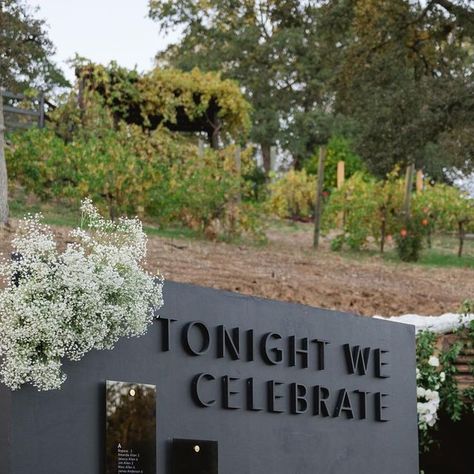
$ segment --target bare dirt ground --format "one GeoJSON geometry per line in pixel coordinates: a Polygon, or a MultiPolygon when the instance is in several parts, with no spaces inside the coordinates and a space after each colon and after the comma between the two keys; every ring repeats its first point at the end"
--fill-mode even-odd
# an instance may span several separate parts
{"type": "MultiPolygon", "coordinates": [[[[311,248],[311,227],[302,230],[289,232],[275,229],[268,232],[269,244],[261,247],[194,240],[165,238],[154,236],[150,237],[147,267],[151,270],[159,269],[166,279],[233,291],[251,295],[346,311],[369,316],[377,314],[386,316],[410,313],[436,315],[457,310],[464,299],[474,296],[474,270],[462,268],[439,268],[406,264],[387,263],[376,257],[357,259],[331,252],[325,243],[316,253],[311,248]]],[[[0,252],[10,252],[11,232],[0,231],[0,252]]],[[[56,227],[55,231],[60,239],[65,240],[67,233],[67,228],[56,227]]]]}

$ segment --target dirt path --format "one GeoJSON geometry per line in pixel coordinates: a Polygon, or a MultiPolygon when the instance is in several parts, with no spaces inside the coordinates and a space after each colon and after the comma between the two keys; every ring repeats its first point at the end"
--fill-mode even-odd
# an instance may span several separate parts
{"type": "MultiPolygon", "coordinates": [[[[252,295],[347,311],[370,316],[376,314],[389,316],[407,313],[434,315],[457,310],[464,299],[474,296],[474,270],[455,268],[433,268],[404,264],[383,263],[378,257],[360,260],[350,259],[323,248],[315,254],[311,250],[311,233],[271,231],[269,235],[269,245],[264,247],[241,246],[203,241],[150,237],[147,267],[151,270],[158,267],[167,279],[234,291],[252,295]]],[[[9,251],[9,233],[2,233],[0,237],[0,251],[9,251]]],[[[55,228],[60,238],[65,239],[66,229],[55,228]]]]}

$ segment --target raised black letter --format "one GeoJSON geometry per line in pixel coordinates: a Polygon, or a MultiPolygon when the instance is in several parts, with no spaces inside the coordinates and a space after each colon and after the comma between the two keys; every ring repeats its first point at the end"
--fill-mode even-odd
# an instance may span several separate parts
{"type": "Polygon", "coordinates": [[[157,318],[159,319],[157,320],[161,322],[162,329],[161,333],[162,347],[162,351],[169,351],[171,346],[171,324],[177,320],[168,318],[161,317],[157,318]]]}
{"type": "Polygon", "coordinates": [[[290,412],[293,414],[301,414],[307,411],[308,404],[306,399],[307,389],[305,385],[300,384],[296,383],[292,383],[290,386],[290,412]]]}
{"type": "Polygon", "coordinates": [[[292,367],[296,366],[296,359],[297,355],[301,355],[301,368],[308,368],[308,354],[309,350],[308,345],[308,338],[301,338],[300,340],[301,344],[301,348],[297,348],[296,336],[291,336],[288,338],[289,344],[289,366],[292,367]]]}
{"type": "Polygon", "coordinates": [[[246,382],[247,384],[247,409],[251,411],[260,411],[263,409],[261,408],[256,406],[255,401],[254,379],[252,378],[248,378],[246,382]]]}
{"type": "Polygon", "coordinates": [[[197,375],[193,379],[191,389],[192,393],[192,397],[195,402],[198,406],[204,407],[208,407],[214,405],[215,401],[214,399],[207,401],[203,401],[200,395],[199,390],[199,385],[202,380],[214,381],[215,377],[209,374],[202,373],[197,375]]]}
{"type": "Polygon", "coordinates": [[[232,329],[232,336],[223,325],[219,325],[217,328],[217,357],[222,358],[225,356],[226,348],[230,355],[233,360],[238,360],[240,357],[240,329],[237,327],[232,329]]]}
{"type": "Polygon", "coordinates": [[[375,418],[377,421],[384,422],[389,421],[388,419],[384,418],[383,414],[383,410],[389,407],[383,405],[383,398],[388,396],[388,394],[384,393],[377,392],[376,394],[375,392],[375,418]]]}
{"type": "Polygon", "coordinates": [[[318,352],[317,367],[318,370],[324,370],[325,368],[325,348],[328,343],[329,345],[329,341],[315,339],[311,341],[311,342],[316,344],[318,352]]]}
{"type": "Polygon", "coordinates": [[[387,378],[391,376],[387,375],[389,374],[383,373],[383,367],[389,365],[387,362],[382,361],[382,357],[384,353],[385,354],[389,352],[390,351],[379,349],[375,349],[374,352],[375,374],[376,377],[381,378],[387,378]]]}
{"type": "Polygon", "coordinates": [[[363,349],[362,353],[359,346],[353,346],[351,350],[350,344],[344,344],[344,351],[347,365],[348,373],[355,374],[357,370],[359,375],[366,375],[370,351],[369,347],[363,349]]]}
{"type": "Polygon", "coordinates": [[[239,393],[238,391],[231,391],[231,383],[240,379],[233,377],[225,376],[222,377],[223,399],[223,408],[230,409],[237,409],[240,407],[231,405],[231,397],[239,393]]]}
{"type": "Polygon", "coordinates": [[[190,355],[197,356],[202,355],[208,351],[210,346],[210,336],[209,331],[206,325],[202,322],[190,322],[184,326],[182,334],[182,339],[183,345],[185,349],[190,355]],[[199,349],[194,348],[190,340],[190,332],[194,327],[198,328],[202,338],[201,348],[199,349]]]}
{"type": "Polygon", "coordinates": [[[371,393],[369,392],[358,390],[356,390],[353,392],[359,395],[359,419],[366,419],[367,411],[367,395],[371,393]]]}
{"type": "Polygon", "coordinates": [[[341,389],[338,395],[336,405],[334,411],[333,417],[339,417],[342,411],[345,413],[347,418],[351,419],[354,417],[350,399],[348,394],[345,389],[341,389]]]}
{"type": "Polygon", "coordinates": [[[269,412],[276,413],[283,413],[284,410],[276,408],[276,401],[283,398],[283,396],[276,393],[276,389],[284,383],[278,382],[272,380],[267,382],[268,394],[268,408],[269,412]]]}
{"type": "Polygon", "coordinates": [[[329,398],[330,394],[329,390],[325,387],[317,385],[313,387],[314,393],[314,398],[313,415],[320,415],[325,417],[329,416],[329,412],[327,407],[326,402],[329,398]]]}
{"type": "Polygon", "coordinates": [[[247,361],[253,361],[254,359],[254,331],[251,329],[246,331],[246,335],[247,343],[246,347],[247,349],[247,361]]]}
{"type": "Polygon", "coordinates": [[[270,333],[272,332],[266,334],[262,337],[261,344],[262,357],[268,364],[273,365],[281,364],[283,359],[283,353],[281,349],[275,348],[269,348],[268,345],[271,340],[278,340],[283,339],[281,335],[277,333],[270,333]]]}

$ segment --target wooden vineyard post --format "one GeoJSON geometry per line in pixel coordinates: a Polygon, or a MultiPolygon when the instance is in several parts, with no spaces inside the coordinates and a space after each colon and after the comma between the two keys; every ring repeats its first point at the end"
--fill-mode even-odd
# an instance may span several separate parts
{"type": "Polygon", "coordinates": [[[422,192],[424,188],[424,182],[423,184],[424,175],[422,170],[418,170],[416,173],[416,191],[418,192],[422,192]]]}
{"type": "MultiPolygon", "coordinates": [[[[421,169],[416,171],[416,192],[419,193],[423,192],[424,188],[424,174],[422,170],[421,169]]],[[[432,248],[431,226],[429,226],[427,230],[427,232],[426,239],[428,248],[432,248]]]]}
{"type": "Polygon", "coordinates": [[[45,101],[44,94],[42,91],[39,95],[38,100],[39,103],[38,108],[38,127],[40,128],[44,128],[45,126],[45,101]]]}
{"type": "Polygon", "coordinates": [[[338,162],[337,167],[337,189],[339,189],[343,186],[345,179],[345,162],[341,160],[341,161],[338,162]]]}
{"type": "Polygon", "coordinates": [[[405,191],[403,209],[404,216],[407,221],[410,215],[411,196],[412,190],[414,173],[415,169],[415,165],[413,163],[408,165],[406,170],[405,187],[405,191]]]}
{"type": "Polygon", "coordinates": [[[319,153],[319,159],[317,181],[316,195],[315,212],[315,222],[314,231],[313,248],[317,249],[319,245],[321,222],[322,208],[322,204],[324,181],[324,168],[326,156],[326,148],[322,146],[319,153]]]}
{"type": "Polygon", "coordinates": [[[203,158],[205,153],[205,147],[204,142],[200,137],[198,140],[198,154],[199,158],[203,158]]]}
{"type": "MultiPolygon", "coordinates": [[[[344,184],[345,178],[345,162],[342,160],[337,162],[337,189],[341,189],[344,184]]],[[[344,226],[344,212],[342,211],[338,213],[337,220],[337,227],[339,228],[343,228],[344,226]]]]}

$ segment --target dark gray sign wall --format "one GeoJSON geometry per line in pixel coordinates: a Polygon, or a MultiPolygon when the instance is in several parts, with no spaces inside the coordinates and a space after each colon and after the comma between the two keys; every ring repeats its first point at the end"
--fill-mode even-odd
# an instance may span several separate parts
{"type": "Polygon", "coordinates": [[[163,317],[174,319],[167,339],[166,320],[156,321],[144,337],[120,341],[113,351],[93,352],[79,362],[66,364],[68,379],[60,391],[39,393],[28,387],[12,394],[2,387],[0,391],[0,474],[96,474],[104,472],[105,379],[154,384],[157,388],[157,473],[169,473],[169,443],[174,438],[192,438],[218,441],[219,472],[223,474],[418,474],[416,394],[414,329],[410,326],[365,318],[298,305],[257,299],[220,291],[167,282],[165,286],[165,307],[159,312],[163,317]],[[365,376],[363,357],[357,365],[355,347],[369,349],[365,376]],[[239,328],[240,348],[231,347],[232,328],[239,328]],[[304,352],[293,352],[305,348],[308,342],[308,365],[306,369],[304,352]],[[203,355],[190,355],[207,348],[207,330],[209,335],[209,348],[203,355]],[[253,344],[248,344],[251,339],[248,330],[253,330],[253,344]],[[203,324],[188,326],[197,320],[203,324]],[[321,351],[325,360],[321,366],[321,351]]]}

